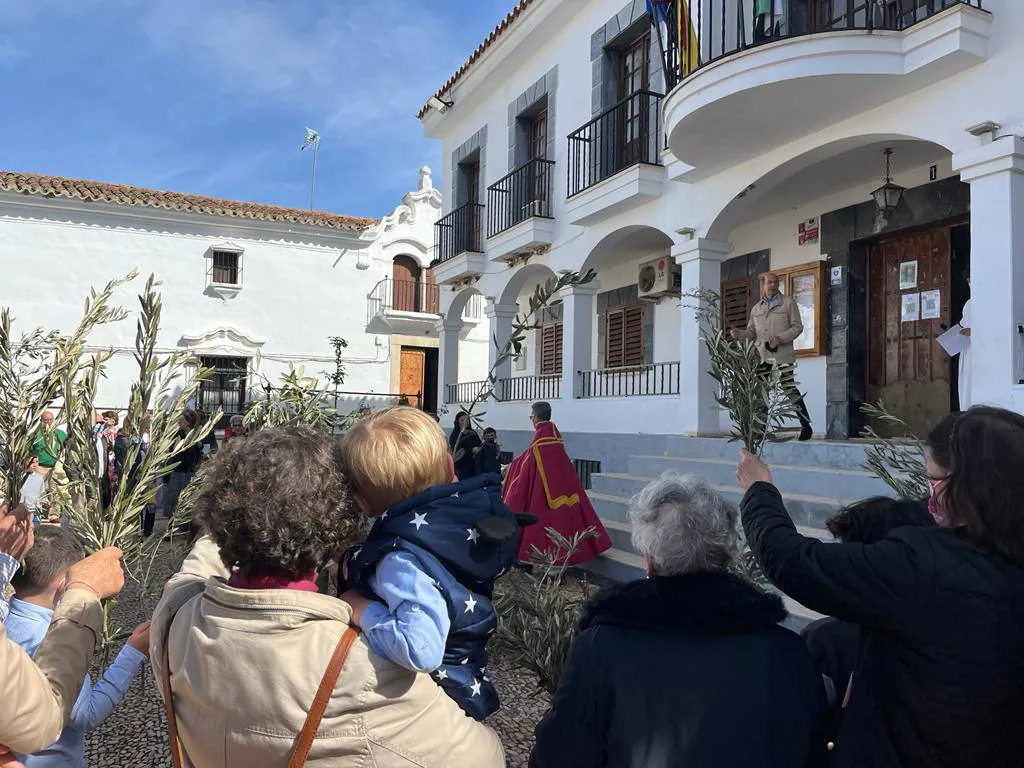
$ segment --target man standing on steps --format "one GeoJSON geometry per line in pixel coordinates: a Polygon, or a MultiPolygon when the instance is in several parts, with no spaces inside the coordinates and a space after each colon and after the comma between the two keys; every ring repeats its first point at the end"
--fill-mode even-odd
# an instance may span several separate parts
{"type": "Polygon", "coordinates": [[[796,356],[794,342],[804,330],[798,307],[792,298],[779,292],[779,276],[772,271],[763,275],[763,296],[751,311],[747,329],[732,329],[729,333],[731,340],[755,340],[762,361],[761,370],[768,372],[774,363],[795,366],[782,373],[782,385],[796,409],[801,426],[799,441],[809,440],[813,434],[810,418],[803,397],[796,386],[795,375],[796,356]]]}
{"type": "MultiPolygon", "coordinates": [[[[593,529],[594,534],[580,543],[578,548],[568,559],[568,565],[577,565],[590,561],[613,545],[593,507],[566,451],[561,435],[551,420],[551,405],[545,401],[532,404],[530,417],[535,429],[535,436],[527,450],[512,463],[508,472],[503,493],[505,503],[515,514],[526,513],[537,517],[538,523],[523,529],[517,559],[522,562],[530,562],[534,547],[543,552],[557,550],[546,531],[550,527],[568,539],[587,529],[593,529]]],[[[561,563],[568,553],[555,551],[561,563]]]]}

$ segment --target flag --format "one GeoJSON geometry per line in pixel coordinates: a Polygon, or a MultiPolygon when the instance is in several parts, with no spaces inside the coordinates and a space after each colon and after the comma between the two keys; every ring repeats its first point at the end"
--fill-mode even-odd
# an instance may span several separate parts
{"type": "Polygon", "coordinates": [[[675,0],[676,7],[675,11],[677,28],[677,42],[679,53],[679,75],[680,79],[684,78],[699,67],[699,46],[696,31],[693,26],[690,17],[689,4],[688,0],[675,0]]]}
{"type": "Polygon", "coordinates": [[[668,24],[668,15],[673,0],[646,0],[647,11],[652,21],[655,25],[661,22],[668,24]]]}
{"type": "Polygon", "coordinates": [[[304,142],[300,148],[300,151],[312,146],[314,149],[318,148],[320,141],[320,135],[318,132],[307,127],[306,130],[306,136],[304,142]]]}

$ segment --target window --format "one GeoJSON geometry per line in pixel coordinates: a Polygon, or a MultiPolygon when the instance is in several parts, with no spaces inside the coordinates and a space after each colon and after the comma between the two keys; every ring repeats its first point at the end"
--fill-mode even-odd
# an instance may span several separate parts
{"type": "Polygon", "coordinates": [[[737,328],[744,329],[748,326],[750,312],[752,308],[751,277],[741,277],[721,282],[722,328],[726,331],[737,328]]]}
{"type": "Polygon", "coordinates": [[[215,428],[225,428],[231,415],[242,413],[246,398],[246,388],[249,357],[200,357],[200,363],[203,367],[215,369],[213,375],[200,383],[199,394],[199,405],[208,415],[219,409],[223,411],[223,418],[215,428]]]}
{"type": "Polygon", "coordinates": [[[528,137],[527,160],[540,159],[545,159],[547,155],[548,135],[548,112],[546,107],[528,120],[528,137]]]}
{"type": "Polygon", "coordinates": [[[622,51],[618,95],[621,100],[639,91],[649,90],[649,67],[651,38],[649,32],[646,32],[622,51]]]}
{"type": "Polygon", "coordinates": [[[563,345],[563,326],[561,322],[553,322],[541,326],[541,334],[540,375],[558,375],[562,373],[563,345]]]}
{"type": "Polygon", "coordinates": [[[609,309],[606,317],[605,352],[605,366],[610,368],[641,365],[645,362],[643,336],[643,305],[640,301],[609,309]]]}
{"type": "Polygon", "coordinates": [[[233,251],[214,250],[212,256],[212,282],[221,285],[240,285],[240,253],[233,251]]]}

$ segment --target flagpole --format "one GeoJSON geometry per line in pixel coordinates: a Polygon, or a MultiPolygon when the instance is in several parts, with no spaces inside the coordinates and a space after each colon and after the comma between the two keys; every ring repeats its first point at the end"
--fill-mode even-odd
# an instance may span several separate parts
{"type": "Polygon", "coordinates": [[[319,139],[313,143],[312,177],[311,182],[310,205],[310,210],[314,209],[316,174],[316,166],[319,143],[319,139]]]}

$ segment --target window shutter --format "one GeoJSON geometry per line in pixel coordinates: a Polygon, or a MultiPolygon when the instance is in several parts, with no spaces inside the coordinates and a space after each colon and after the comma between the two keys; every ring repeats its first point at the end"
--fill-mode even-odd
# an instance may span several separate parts
{"type": "Polygon", "coordinates": [[[540,375],[556,375],[562,373],[563,331],[562,323],[550,323],[541,328],[541,356],[540,375]]]}
{"type": "Polygon", "coordinates": [[[638,366],[644,364],[643,321],[643,304],[638,302],[610,309],[606,321],[606,367],[638,366]]]}
{"type": "Polygon", "coordinates": [[[721,286],[722,320],[723,329],[727,331],[736,328],[745,329],[748,325],[751,306],[751,282],[749,277],[743,277],[723,282],[721,286]]]}

